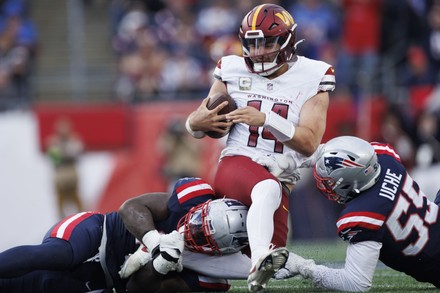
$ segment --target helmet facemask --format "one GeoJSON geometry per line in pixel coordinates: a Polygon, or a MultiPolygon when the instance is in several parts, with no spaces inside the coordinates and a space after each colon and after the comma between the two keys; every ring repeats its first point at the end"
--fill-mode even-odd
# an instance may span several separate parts
{"type": "Polygon", "coordinates": [[[348,201],[354,198],[360,192],[356,189],[352,190],[352,184],[347,184],[341,188],[341,185],[344,184],[344,178],[340,178],[336,181],[330,177],[321,177],[317,172],[315,167],[312,171],[316,181],[316,185],[318,189],[323,195],[327,197],[328,200],[334,201],[340,204],[344,204],[348,201]],[[335,190],[347,190],[347,193],[339,191],[339,195],[335,190]]]}
{"type": "Polygon", "coordinates": [[[372,187],[376,182],[379,177],[381,169],[374,148],[367,142],[359,138],[348,136],[342,136],[333,139],[326,143],[321,151],[321,154],[316,163],[314,169],[314,175],[317,188],[330,200],[335,201],[340,204],[344,204],[356,197],[362,192],[372,187]]]}
{"type": "Polygon", "coordinates": [[[242,45],[243,55],[245,62],[249,71],[263,76],[267,76],[272,74],[285,64],[293,59],[296,49],[295,38],[295,31],[296,25],[293,18],[285,9],[280,6],[272,4],[263,4],[256,7],[247,14],[244,18],[241,25],[239,35],[242,45]]]}
{"type": "Polygon", "coordinates": [[[219,252],[219,249],[214,241],[213,242],[212,236],[215,232],[211,224],[210,219],[208,215],[208,211],[209,201],[202,204],[192,208],[178,223],[178,231],[179,231],[184,233],[185,243],[188,248],[193,251],[204,253],[208,252],[212,252],[215,254],[219,252]]]}
{"type": "Polygon", "coordinates": [[[185,216],[180,219],[177,228],[178,231],[184,234],[185,246],[188,250],[211,255],[217,255],[234,253],[248,245],[247,231],[245,223],[247,214],[247,208],[243,204],[236,200],[219,199],[214,201],[210,200],[197,206],[192,208],[185,216]]]}
{"type": "Polygon", "coordinates": [[[293,37],[290,33],[287,38],[281,37],[282,36],[264,37],[262,30],[257,30],[255,31],[247,31],[244,39],[241,39],[244,59],[249,70],[254,73],[264,76],[270,75],[280,68],[284,64],[291,60],[294,53],[292,49],[293,48],[288,45],[293,37]]]}

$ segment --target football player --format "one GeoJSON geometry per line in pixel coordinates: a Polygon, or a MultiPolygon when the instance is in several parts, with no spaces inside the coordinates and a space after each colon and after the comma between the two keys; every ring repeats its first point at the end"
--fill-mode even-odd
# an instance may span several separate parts
{"type": "MultiPolygon", "coordinates": [[[[407,172],[395,150],[388,145],[367,142],[356,137],[342,136],[328,141],[323,147],[314,168],[314,172],[317,186],[329,200],[345,205],[336,224],[339,236],[348,243],[344,268],[337,269],[315,264],[314,260],[307,260],[291,252],[286,267],[293,274],[299,274],[306,278],[311,278],[314,284],[325,289],[359,292],[370,290],[376,265],[379,260],[389,267],[409,275],[421,282],[428,282],[440,288],[440,233],[439,206],[429,200],[407,172]]],[[[277,274],[277,278],[288,271],[281,270],[277,274]]]]}
{"type": "Polygon", "coordinates": [[[188,116],[186,123],[187,130],[196,138],[203,138],[208,131],[215,131],[226,134],[230,130],[225,147],[221,154],[214,185],[217,195],[234,198],[249,206],[247,225],[253,266],[249,275],[248,283],[250,291],[258,291],[264,288],[273,273],[283,265],[288,254],[285,248],[288,229],[288,195],[299,178],[297,167],[301,162],[301,158],[312,155],[319,145],[325,130],[330,91],[335,89],[335,78],[332,66],[324,62],[310,59],[296,54],[297,41],[295,32],[297,25],[291,15],[282,7],[272,4],[263,4],[252,9],[243,19],[239,33],[243,55],[238,57],[233,55],[222,57],[214,71],[215,80],[208,94],[197,109],[188,116]],[[234,100],[238,108],[228,114],[218,115],[218,113],[228,102],[223,103],[209,111],[206,106],[210,97],[218,93],[228,93],[234,100]]]}
{"type": "MultiPolygon", "coordinates": [[[[186,258],[189,266],[196,261],[197,255],[204,254],[214,259],[213,253],[227,258],[228,254],[234,253],[247,246],[246,219],[248,208],[236,200],[222,199],[215,199],[211,186],[200,178],[183,178],[178,180],[172,193],[153,193],[145,194],[128,201],[120,207],[120,211],[105,214],[90,212],[83,212],[67,217],[56,224],[48,231],[41,244],[15,247],[0,253],[0,292],[40,292],[44,293],[67,292],[79,293],[108,288],[110,293],[113,287],[116,292],[126,292],[126,285],[134,292],[154,292],[159,289],[166,292],[187,291],[226,291],[230,285],[226,277],[245,278],[240,272],[249,270],[250,259],[242,255],[244,268],[234,273],[216,272],[213,277],[182,267],[182,259],[186,258]],[[142,217],[144,227],[124,226],[123,218],[129,223],[133,217],[142,217]],[[147,285],[138,281],[138,274],[150,281],[147,285]],[[139,236],[141,243],[137,242],[135,236],[139,236]],[[140,212],[135,213],[138,205],[140,212]],[[133,279],[127,278],[133,274],[133,279]],[[134,274],[135,269],[140,272],[134,274]],[[195,251],[190,253],[185,250],[195,251]]],[[[135,219],[132,223],[140,221],[135,219]]]]}

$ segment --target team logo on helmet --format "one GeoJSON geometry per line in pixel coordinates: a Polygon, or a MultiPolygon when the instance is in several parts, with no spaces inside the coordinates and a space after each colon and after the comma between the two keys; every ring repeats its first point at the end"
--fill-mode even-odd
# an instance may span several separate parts
{"type": "Polygon", "coordinates": [[[356,162],[346,159],[339,157],[331,156],[333,157],[327,157],[324,159],[324,163],[326,168],[327,174],[330,174],[335,170],[342,168],[358,168],[365,167],[364,165],[356,163],[356,162]]]}
{"type": "Polygon", "coordinates": [[[279,18],[288,26],[289,26],[294,24],[294,20],[292,16],[286,11],[284,11],[274,14],[279,18]]]}

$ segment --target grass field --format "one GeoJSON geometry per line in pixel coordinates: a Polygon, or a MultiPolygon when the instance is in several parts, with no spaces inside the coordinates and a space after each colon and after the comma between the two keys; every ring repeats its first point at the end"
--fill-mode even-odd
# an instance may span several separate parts
{"type": "MultiPolygon", "coordinates": [[[[372,289],[368,292],[393,292],[406,293],[428,291],[439,292],[433,285],[426,283],[421,283],[402,273],[393,270],[379,263],[374,276],[372,289]]],[[[322,242],[296,243],[289,245],[289,249],[306,258],[313,258],[318,263],[327,265],[333,267],[342,267],[344,262],[346,245],[343,241],[337,240],[333,242],[322,242]]],[[[268,285],[268,291],[273,293],[282,292],[331,292],[331,291],[313,287],[310,280],[305,280],[299,277],[282,280],[271,280],[268,285]]],[[[246,281],[236,280],[232,282],[232,287],[229,292],[235,293],[248,292],[246,281]]]]}

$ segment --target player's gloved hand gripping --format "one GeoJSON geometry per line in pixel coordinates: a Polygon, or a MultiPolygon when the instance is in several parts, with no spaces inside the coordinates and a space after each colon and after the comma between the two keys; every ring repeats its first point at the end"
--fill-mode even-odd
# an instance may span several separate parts
{"type": "Polygon", "coordinates": [[[160,236],[159,245],[160,253],[154,258],[153,262],[153,266],[156,271],[161,274],[166,275],[168,272],[173,271],[182,272],[183,268],[181,257],[184,247],[184,235],[176,231],[171,232],[171,233],[160,236]]]}
{"type": "Polygon", "coordinates": [[[148,250],[142,243],[135,253],[131,254],[126,260],[122,266],[120,272],[119,270],[119,274],[122,279],[126,279],[127,278],[144,266],[152,259],[152,255],[148,251],[148,250]]]}
{"type": "Polygon", "coordinates": [[[260,155],[257,157],[253,158],[253,161],[263,166],[267,167],[270,173],[271,173],[276,177],[280,179],[284,178],[286,173],[289,177],[296,170],[297,166],[296,162],[294,161],[292,157],[286,155],[280,154],[269,154],[267,155],[260,155]]]}
{"type": "Polygon", "coordinates": [[[279,270],[274,276],[275,279],[283,279],[295,276],[299,274],[304,278],[308,278],[312,277],[313,273],[313,269],[317,267],[314,261],[310,259],[306,259],[292,252],[289,252],[289,256],[284,269],[279,270]]]}
{"type": "Polygon", "coordinates": [[[119,275],[123,278],[128,278],[132,274],[141,268],[153,258],[159,251],[159,244],[161,235],[158,231],[154,229],[149,231],[143,236],[141,244],[137,251],[128,257],[122,266],[119,275]]]}
{"type": "Polygon", "coordinates": [[[137,251],[129,256],[123,264],[119,273],[120,277],[124,279],[127,278],[144,266],[154,257],[153,265],[156,270],[157,271],[162,274],[166,274],[170,271],[182,271],[182,262],[180,257],[184,246],[183,235],[175,231],[169,234],[161,235],[154,229],[150,235],[146,236],[144,242],[147,246],[145,246],[141,244],[137,251]],[[149,245],[153,248],[148,249],[149,245]],[[149,250],[153,251],[150,254],[149,250]]]}

